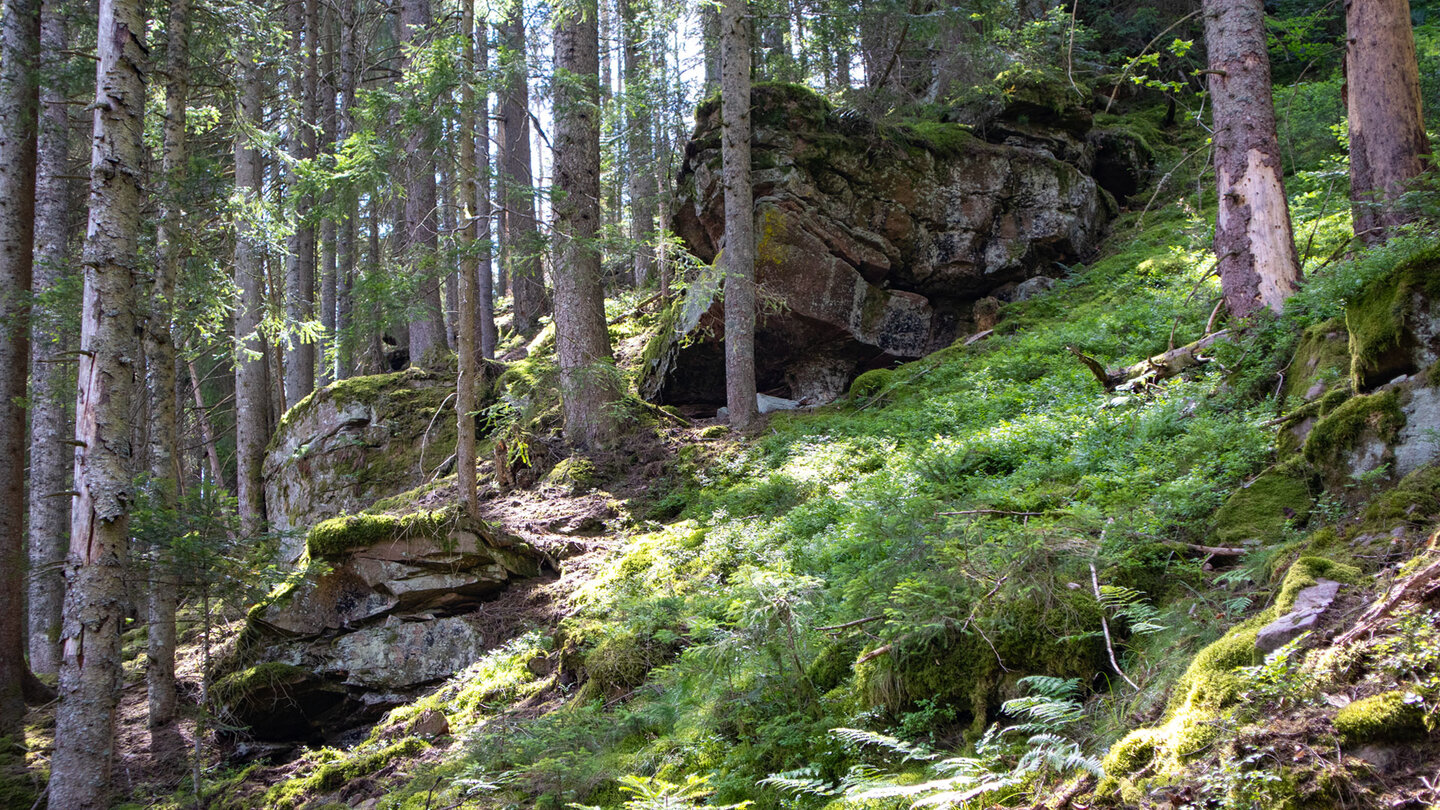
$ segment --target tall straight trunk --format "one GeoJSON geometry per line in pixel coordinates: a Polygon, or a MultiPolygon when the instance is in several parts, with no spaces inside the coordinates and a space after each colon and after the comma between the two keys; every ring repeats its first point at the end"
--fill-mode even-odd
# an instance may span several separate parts
{"type": "Polygon", "coordinates": [[[559,251],[554,271],[555,297],[555,328],[565,435],[570,442],[584,449],[602,449],[613,442],[618,425],[611,405],[620,398],[605,316],[600,254],[598,245],[600,177],[598,51],[597,11],[594,0],[579,0],[579,5],[557,19],[554,35],[555,72],[562,80],[556,82],[554,93],[554,232],[559,251]]]}
{"type": "MultiPolygon", "coordinates": [[[[356,337],[353,327],[353,284],[357,270],[359,201],[356,189],[348,185],[339,190],[345,207],[337,236],[337,267],[335,329],[337,336],[335,379],[346,379],[354,373],[356,361],[356,337]]],[[[357,74],[357,54],[356,9],[352,3],[342,3],[341,7],[340,76],[340,108],[338,118],[339,137],[342,142],[354,132],[353,109],[356,96],[357,74]]]]}
{"type": "Polygon", "coordinates": [[[722,161],[725,220],[724,245],[721,260],[724,276],[724,304],[727,406],[731,425],[744,429],[753,424],[757,416],[754,351],[755,299],[753,192],[751,184],[750,37],[746,0],[725,0],[721,13],[722,55],[722,161]]]}
{"type": "MultiPolygon", "coordinates": [[[[320,319],[327,351],[320,353],[317,383],[322,386],[336,380],[336,371],[338,342],[336,338],[338,285],[338,230],[335,217],[327,212],[320,222],[321,281],[320,286],[321,315],[320,319]]],[[[336,35],[327,15],[323,29],[325,33],[321,93],[323,97],[320,107],[322,138],[327,150],[334,151],[338,126],[336,102],[336,35]]],[[[328,211],[335,207],[336,191],[326,191],[324,208],[328,211]]]]}
{"type": "MultiPolygon", "coordinates": [[[[314,157],[316,150],[315,124],[318,104],[318,77],[316,39],[318,25],[317,0],[290,0],[291,34],[289,75],[290,92],[300,101],[298,117],[292,116],[290,134],[292,157],[298,161],[314,157]]],[[[285,272],[285,303],[287,319],[292,325],[314,320],[315,258],[316,254],[315,227],[311,212],[314,207],[314,195],[306,194],[296,199],[295,229],[290,239],[285,272]]],[[[287,406],[296,404],[313,390],[315,379],[315,347],[313,341],[294,335],[284,350],[284,401],[287,406]]],[[[292,194],[299,178],[293,169],[287,172],[292,194]]]]}
{"type": "Polygon", "coordinates": [[[531,160],[528,75],[523,0],[512,0],[500,31],[505,57],[501,65],[505,83],[501,99],[502,127],[500,168],[505,196],[505,243],[513,293],[513,325],[521,334],[533,331],[548,308],[541,265],[541,244],[537,227],[531,160]]]}
{"type": "MultiPolygon", "coordinates": [[[[162,508],[173,511],[177,507],[180,482],[179,424],[176,397],[176,353],[172,330],[176,285],[183,256],[179,238],[184,229],[182,195],[186,184],[187,148],[185,127],[188,98],[188,48],[189,0],[170,0],[167,27],[166,91],[162,154],[162,207],[156,236],[157,258],[145,329],[150,425],[149,478],[162,508]]],[[[151,549],[150,585],[147,606],[147,651],[146,674],[149,725],[153,728],[167,724],[174,717],[177,701],[175,679],[176,623],[179,577],[168,548],[151,549]]]]}
{"type": "Polygon", "coordinates": [[[1226,306],[1233,316],[1244,319],[1263,307],[1280,312],[1286,299],[1299,288],[1299,268],[1282,177],[1267,52],[1264,11],[1260,0],[1203,0],[1203,12],[1210,73],[1209,86],[1213,104],[1213,140],[1219,199],[1214,246],[1226,306]]]}
{"type": "Polygon", "coordinates": [[[461,31],[463,38],[461,97],[461,111],[458,127],[460,146],[460,181],[464,206],[461,216],[465,224],[459,235],[462,258],[458,282],[456,309],[457,325],[456,336],[458,363],[456,408],[457,428],[457,483],[465,510],[473,518],[479,518],[479,507],[476,478],[476,451],[475,402],[477,331],[475,320],[478,294],[477,276],[478,266],[474,251],[478,233],[478,214],[470,203],[478,196],[473,192],[476,179],[475,106],[474,80],[478,78],[475,63],[473,3],[462,3],[461,31]]]}
{"type": "MultiPolygon", "coordinates": [[[[447,346],[440,288],[442,274],[438,268],[437,199],[435,177],[435,156],[422,124],[410,134],[407,144],[407,156],[405,214],[407,223],[406,258],[409,270],[419,281],[419,311],[410,319],[409,353],[412,366],[422,366],[434,360],[447,346]]],[[[402,44],[416,44],[424,40],[431,23],[430,0],[401,0],[402,44]]],[[[404,70],[412,68],[407,60],[404,70]]]]}
{"type": "MultiPolygon", "coordinates": [[[[253,224],[242,220],[237,222],[234,252],[235,282],[240,295],[235,314],[235,404],[238,508],[242,533],[252,537],[262,529],[265,517],[261,474],[264,450],[268,440],[268,408],[267,373],[262,342],[257,332],[264,306],[265,285],[259,237],[253,224]]],[[[238,196],[253,201],[262,193],[262,167],[259,153],[245,132],[237,130],[235,145],[235,182],[238,196]]],[[[263,90],[259,71],[247,55],[242,54],[240,60],[243,71],[239,115],[248,126],[260,127],[263,90]]]]}
{"type": "Polygon", "coordinates": [[[634,284],[644,287],[653,281],[655,273],[655,254],[654,249],[656,201],[656,158],[652,134],[654,119],[652,102],[654,65],[651,44],[646,42],[645,21],[637,19],[637,0],[618,0],[622,20],[624,88],[628,189],[631,205],[631,238],[634,249],[633,264],[634,284]]]}
{"type": "MultiPolygon", "coordinates": [[[[614,134],[618,128],[614,120],[613,112],[615,101],[613,90],[615,71],[615,49],[614,45],[615,13],[612,0],[600,0],[599,6],[600,70],[600,82],[602,117],[602,142],[614,142],[614,134]]],[[[621,212],[621,186],[618,175],[624,170],[619,161],[611,160],[609,174],[602,177],[603,200],[602,207],[602,230],[613,232],[619,227],[621,212]]],[[[617,150],[621,156],[624,150],[617,150]]]]}
{"type": "Polygon", "coordinates": [[[1345,4],[1347,35],[1345,66],[1350,148],[1351,194],[1354,232],[1370,244],[1383,241],[1389,231],[1416,218],[1416,213],[1399,205],[1399,198],[1425,169],[1430,147],[1423,117],[1417,58],[1408,0],[1348,0],[1345,4]]]}
{"type": "Polygon", "coordinates": [[[89,222],[85,246],[74,477],[78,494],[74,502],[62,636],[63,657],[49,793],[50,807],[83,810],[108,806],[115,719],[121,673],[120,637],[123,621],[131,475],[130,421],[135,323],[132,307],[142,209],[141,173],[146,51],[143,35],[146,25],[139,0],[100,0],[98,22],[98,60],[93,120],[89,222]]]}
{"type": "Polygon", "coordinates": [[[61,361],[70,338],[59,311],[45,296],[73,276],[71,235],[75,197],[68,176],[71,129],[68,102],[60,81],[68,38],[66,10],[51,4],[42,12],[41,51],[51,59],[41,91],[36,189],[34,287],[36,302],[31,323],[30,451],[28,543],[30,564],[28,598],[30,664],[35,673],[59,673],[61,616],[64,587],[62,568],[68,541],[70,513],[69,477],[73,459],[71,409],[76,394],[71,366],[61,361]]]}
{"type": "MultiPolygon", "coordinates": [[[[481,357],[487,360],[494,360],[498,339],[494,309],[495,294],[493,276],[493,262],[490,151],[490,108],[487,88],[478,101],[478,107],[474,115],[477,124],[476,141],[476,173],[473,190],[474,209],[477,217],[478,264],[477,269],[477,338],[481,357]]],[[[477,74],[486,74],[489,70],[488,25],[482,20],[475,32],[477,74]]]]}
{"type": "Polygon", "coordinates": [[[24,547],[26,423],[24,405],[29,364],[29,295],[32,285],[37,134],[40,7],[38,0],[5,0],[0,26],[0,499],[0,635],[0,737],[23,741],[25,657],[25,551],[24,547]]]}
{"type": "MultiPolygon", "coordinates": [[[[449,349],[458,351],[457,337],[459,268],[453,247],[457,235],[455,178],[449,150],[443,146],[438,165],[440,176],[438,213],[441,232],[447,234],[446,248],[439,257],[439,267],[444,279],[444,301],[443,312],[447,345],[449,349]]],[[[441,139],[441,143],[447,145],[451,142],[448,136],[441,139]]]]}
{"type": "Polygon", "coordinates": [[[704,64],[704,82],[702,96],[707,99],[720,91],[721,81],[721,29],[719,9],[713,4],[705,3],[700,6],[702,48],[702,56],[704,64]]]}

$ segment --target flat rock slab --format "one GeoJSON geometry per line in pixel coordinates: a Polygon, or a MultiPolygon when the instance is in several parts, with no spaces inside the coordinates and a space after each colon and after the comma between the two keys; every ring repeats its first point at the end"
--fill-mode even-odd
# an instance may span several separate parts
{"type": "Polygon", "coordinates": [[[1320,578],[1315,585],[1303,589],[1298,593],[1292,610],[1264,627],[1257,633],[1256,648],[1260,653],[1268,655],[1308,631],[1313,629],[1318,621],[1332,605],[1340,589],[1340,583],[1320,578]]]}

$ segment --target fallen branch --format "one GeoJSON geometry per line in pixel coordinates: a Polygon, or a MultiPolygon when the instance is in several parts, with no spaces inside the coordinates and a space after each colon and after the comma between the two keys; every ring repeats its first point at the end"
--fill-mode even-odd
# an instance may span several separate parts
{"type": "Polygon", "coordinates": [[[1097,360],[1070,346],[1065,347],[1089,369],[1106,391],[1131,390],[1174,377],[1186,370],[1210,362],[1211,358],[1202,353],[1220,339],[1229,336],[1229,329],[1214,332],[1183,346],[1150,357],[1130,366],[1117,369],[1107,369],[1097,360]]]}
{"type": "Polygon", "coordinates": [[[1176,546],[1189,550],[1220,557],[1236,557],[1245,555],[1251,550],[1238,547],[1220,547],[1189,543],[1175,543],[1176,546]]]}
{"type": "Polygon", "coordinates": [[[1360,618],[1352,629],[1338,637],[1334,643],[1338,646],[1348,645],[1377,630],[1381,621],[1387,617],[1405,601],[1423,602],[1440,592],[1440,558],[1411,575],[1400,583],[1392,587],[1385,597],[1371,606],[1360,618]]]}
{"type": "Polygon", "coordinates": [[[859,657],[856,662],[857,666],[868,662],[892,651],[893,644],[885,644],[859,657]]]}
{"type": "Polygon", "coordinates": [[[636,317],[643,313],[645,309],[657,300],[661,298],[663,293],[657,293],[646,299],[635,306],[633,310],[618,316],[608,322],[608,326],[613,326],[632,317],[636,317]]]}
{"type": "Polygon", "coordinates": [[[814,629],[828,633],[866,624],[882,619],[884,616],[875,615],[835,625],[818,627],[814,629]]]}
{"type": "Polygon", "coordinates": [[[681,426],[686,427],[690,427],[694,424],[688,419],[670,412],[659,406],[637,397],[633,400],[639,403],[647,410],[660,418],[672,421],[681,426]]]}
{"type": "Polygon", "coordinates": [[[993,515],[1000,516],[1033,517],[1044,516],[1050,513],[1042,512],[1031,512],[1013,511],[994,509],[974,509],[970,510],[950,511],[941,511],[936,513],[937,516],[993,515]]]}
{"type": "Polygon", "coordinates": [[[966,338],[962,345],[967,347],[992,335],[994,330],[990,329],[983,330],[966,338]]]}
{"type": "MultiPolygon", "coordinates": [[[[1120,667],[1116,658],[1111,637],[1108,626],[1108,622],[1104,614],[1102,601],[1101,622],[1110,662],[1115,671],[1130,685],[1138,692],[1140,689],[1137,684],[1128,677],[1120,667]]],[[[1098,574],[1092,561],[1089,566],[1092,577],[1092,588],[1097,602],[1101,602],[1102,598],[1098,580],[1098,574]]]]}

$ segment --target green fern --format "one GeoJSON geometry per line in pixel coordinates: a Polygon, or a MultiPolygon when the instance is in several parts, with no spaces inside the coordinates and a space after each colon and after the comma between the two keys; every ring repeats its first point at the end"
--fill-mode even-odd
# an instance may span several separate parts
{"type": "Polygon", "coordinates": [[[1145,600],[1145,593],[1126,586],[1102,585],[1100,589],[1100,604],[1116,617],[1125,621],[1134,635],[1146,635],[1161,632],[1169,628],[1158,622],[1159,612],[1145,600]]]}

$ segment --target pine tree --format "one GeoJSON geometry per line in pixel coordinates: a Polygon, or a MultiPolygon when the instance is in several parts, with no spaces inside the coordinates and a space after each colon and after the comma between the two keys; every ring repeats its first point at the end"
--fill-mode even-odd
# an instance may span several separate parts
{"type": "Polygon", "coordinates": [[[540,237],[537,229],[531,161],[528,74],[523,0],[511,0],[500,30],[502,53],[500,64],[504,83],[501,96],[501,152],[499,162],[504,209],[504,244],[513,297],[513,324],[522,334],[534,330],[548,309],[540,260],[540,237]]]}
{"type": "Polygon", "coordinates": [[[724,276],[724,301],[727,405],[731,424],[742,429],[752,426],[757,416],[755,365],[754,359],[755,293],[753,190],[751,185],[750,36],[746,0],[725,0],[721,13],[722,57],[722,156],[725,218],[723,251],[720,258],[724,276]]]}
{"type": "Polygon", "coordinates": [[[62,639],[63,657],[49,793],[50,808],[86,810],[108,806],[118,680],[121,674],[120,642],[131,495],[129,432],[135,326],[132,305],[142,208],[141,172],[147,48],[142,38],[147,26],[138,0],[107,0],[100,5],[88,228],[84,252],[85,284],[82,304],[74,479],[78,494],[74,502],[62,639]]]}
{"type": "Polygon", "coordinates": [[[1227,308],[1233,316],[1244,319],[1263,307],[1279,313],[1286,299],[1299,288],[1299,268],[1281,169],[1267,52],[1264,10],[1260,0],[1204,0],[1203,9],[1209,64],[1209,86],[1213,105],[1214,155],[1219,201],[1214,249],[1227,308]]]}

